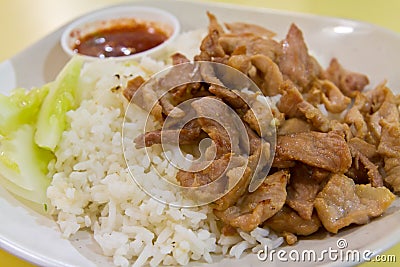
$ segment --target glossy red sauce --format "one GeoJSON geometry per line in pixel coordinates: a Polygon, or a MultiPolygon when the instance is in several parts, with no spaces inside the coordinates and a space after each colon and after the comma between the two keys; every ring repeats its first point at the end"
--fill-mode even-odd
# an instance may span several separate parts
{"type": "Polygon", "coordinates": [[[76,41],[74,51],[85,55],[103,58],[108,57],[117,57],[130,55],[151,49],[164,42],[168,37],[165,33],[158,29],[149,25],[143,24],[135,24],[131,25],[116,25],[110,28],[100,30],[91,34],[86,35],[76,41]]]}

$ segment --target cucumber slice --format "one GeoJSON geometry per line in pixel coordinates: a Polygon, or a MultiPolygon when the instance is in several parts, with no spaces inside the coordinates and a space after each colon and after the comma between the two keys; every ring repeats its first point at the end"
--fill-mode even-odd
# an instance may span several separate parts
{"type": "Polygon", "coordinates": [[[48,94],[44,100],[38,115],[36,127],[35,141],[38,146],[54,151],[61,137],[62,133],[66,127],[66,114],[68,111],[78,107],[81,98],[78,84],[83,61],[77,57],[73,57],[62,70],[56,79],[55,83],[53,83],[48,94]]]}
{"type": "Polygon", "coordinates": [[[26,124],[21,126],[12,134],[5,138],[1,139],[0,146],[0,182],[9,191],[23,198],[36,203],[42,204],[47,203],[46,190],[50,183],[51,179],[46,176],[48,172],[48,163],[54,158],[54,154],[47,150],[38,147],[34,141],[34,137],[35,129],[33,125],[26,124]]]}
{"type": "Polygon", "coordinates": [[[16,89],[11,92],[10,96],[0,95],[0,135],[6,136],[11,133],[15,130],[21,125],[27,123],[35,123],[37,115],[42,104],[43,100],[47,95],[49,91],[49,84],[48,84],[40,88],[37,88],[27,91],[24,89],[16,89]]]}

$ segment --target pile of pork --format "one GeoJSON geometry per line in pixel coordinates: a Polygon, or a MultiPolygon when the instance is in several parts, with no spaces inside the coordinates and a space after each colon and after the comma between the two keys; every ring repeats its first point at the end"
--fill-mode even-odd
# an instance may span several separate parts
{"type": "MultiPolygon", "coordinates": [[[[267,226],[283,236],[289,245],[295,243],[298,236],[310,235],[321,229],[334,233],[351,224],[366,224],[374,217],[382,215],[395,199],[395,193],[400,191],[400,143],[399,100],[383,82],[371,90],[363,90],[370,82],[365,75],[347,70],[341,66],[337,59],[333,59],[325,70],[309,53],[301,31],[294,23],[282,41],[276,41],[274,33],[260,26],[243,23],[228,23],[222,26],[212,14],[208,13],[210,22],[207,36],[201,41],[200,52],[193,61],[210,61],[228,65],[242,72],[254,81],[265,96],[280,96],[272,113],[277,136],[274,155],[265,154],[261,159],[266,162],[270,159],[272,166],[263,183],[253,193],[248,191],[249,180],[255,168],[253,157],[260,158],[263,145],[270,145],[260,132],[263,122],[255,120],[252,109],[242,100],[243,94],[224,88],[220,80],[214,77],[217,84],[195,83],[178,87],[159,98],[157,92],[142,93],[142,102],[147,97],[157,102],[150,112],[162,123],[166,116],[179,116],[174,107],[187,99],[203,97],[191,104],[200,117],[207,110],[216,108],[207,106],[207,101],[202,101],[210,97],[226,103],[237,112],[245,125],[250,144],[249,162],[236,186],[227,194],[212,204],[216,217],[220,219],[222,234],[236,234],[238,228],[248,232],[259,226],[267,226]]],[[[234,145],[228,138],[225,129],[211,120],[199,118],[185,125],[179,134],[179,143],[183,145],[197,144],[204,137],[212,138],[216,145],[216,157],[210,166],[199,172],[179,171],[177,179],[182,186],[193,187],[210,183],[220,175],[230,159],[244,157],[231,152],[234,145]]],[[[161,144],[161,130],[144,133],[135,139],[137,148],[161,144]]],[[[144,81],[140,76],[130,80],[123,94],[130,100],[144,81]]],[[[184,56],[178,53],[172,56],[175,65],[190,61],[184,56]]],[[[211,70],[200,70],[195,74],[191,68],[190,75],[213,75],[211,70]]],[[[188,73],[175,73],[174,80],[188,73]]],[[[223,115],[223,110],[212,110],[223,115]]]]}

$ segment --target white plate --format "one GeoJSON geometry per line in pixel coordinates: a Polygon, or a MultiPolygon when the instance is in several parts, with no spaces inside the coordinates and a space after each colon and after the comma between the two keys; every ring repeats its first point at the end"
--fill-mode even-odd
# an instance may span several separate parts
{"type": "MultiPolygon", "coordinates": [[[[155,6],[166,10],[176,15],[181,23],[183,31],[204,27],[208,24],[206,10],[213,12],[221,22],[244,21],[260,24],[278,33],[278,38],[284,37],[291,22],[296,23],[302,30],[311,52],[325,68],[332,57],[337,57],[346,68],[367,74],[371,81],[370,88],[386,79],[390,88],[400,93],[400,77],[397,72],[400,61],[400,36],[394,33],[376,26],[353,21],[300,14],[257,8],[250,8],[210,3],[202,3],[182,1],[160,1],[137,1],[138,5],[155,6]]],[[[87,234],[83,233],[76,242],[74,238],[70,241],[62,239],[55,222],[50,218],[42,216],[23,205],[0,187],[0,247],[35,264],[47,266],[92,266],[105,265],[110,262],[101,256],[98,248],[87,234]]],[[[9,60],[0,64],[0,91],[4,93],[17,86],[26,87],[39,86],[53,79],[69,58],[60,47],[59,40],[64,26],[9,60]]],[[[283,248],[288,251],[294,249],[300,252],[307,249],[318,251],[338,248],[336,243],[339,238],[345,238],[349,246],[344,250],[372,251],[375,255],[382,252],[400,241],[400,204],[398,199],[383,216],[364,226],[348,228],[337,235],[303,240],[294,246],[283,248]]],[[[228,259],[216,265],[249,266],[265,266],[267,262],[260,262],[255,255],[248,255],[238,260],[228,259]]],[[[276,259],[272,265],[320,265],[320,262],[310,263],[281,262],[276,259]]],[[[358,262],[328,261],[325,265],[354,265],[358,262]]]]}

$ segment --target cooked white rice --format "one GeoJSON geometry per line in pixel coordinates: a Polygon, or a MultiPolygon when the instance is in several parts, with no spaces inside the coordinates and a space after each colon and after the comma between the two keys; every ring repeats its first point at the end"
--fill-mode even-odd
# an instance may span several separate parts
{"type": "MultiPolygon", "coordinates": [[[[145,176],[149,183],[156,182],[157,170],[169,179],[174,179],[176,172],[157,147],[149,149],[150,161],[143,150],[135,150],[132,139],[140,134],[140,130],[146,118],[146,114],[138,108],[128,114],[130,121],[122,128],[124,115],[127,104],[120,93],[115,91],[118,85],[123,84],[132,76],[141,75],[146,77],[163,69],[167,66],[162,62],[144,58],[140,64],[132,64],[109,62],[93,63],[86,64],[82,75],[81,86],[86,94],[86,98],[78,109],[68,113],[68,128],[63,134],[62,139],[56,152],[56,160],[50,167],[53,178],[48,194],[54,209],[54,214],[64,237],[69,238],[79,231],[92,231],[95,239],[106,256],[112,257],[114,265],[120,266],[165,265],[185,265],[190,261],[213,262],[212,254],[240,258],[244,252],[254,253],[265,246],[272,249],[280,245],[283,241],[267,229],[258,228],[250,233],[240,232],[240,236],[224,236],[219,233],[216,219],[208,206],[192,208],[178,208],[167,205],[155,200],[142,191],[131,177],[123,153],[123,143],[131,171],[137,176],[145,176]]],[[[177,44],[190,44],[176,49],[191,57],[197,52],[189,47],[197,47],[202,36],[201,32],[183,34],[177,44]]],[[[155,185],[153,192],[168,202],[173,202],[182,197],[155,185]]]]}

